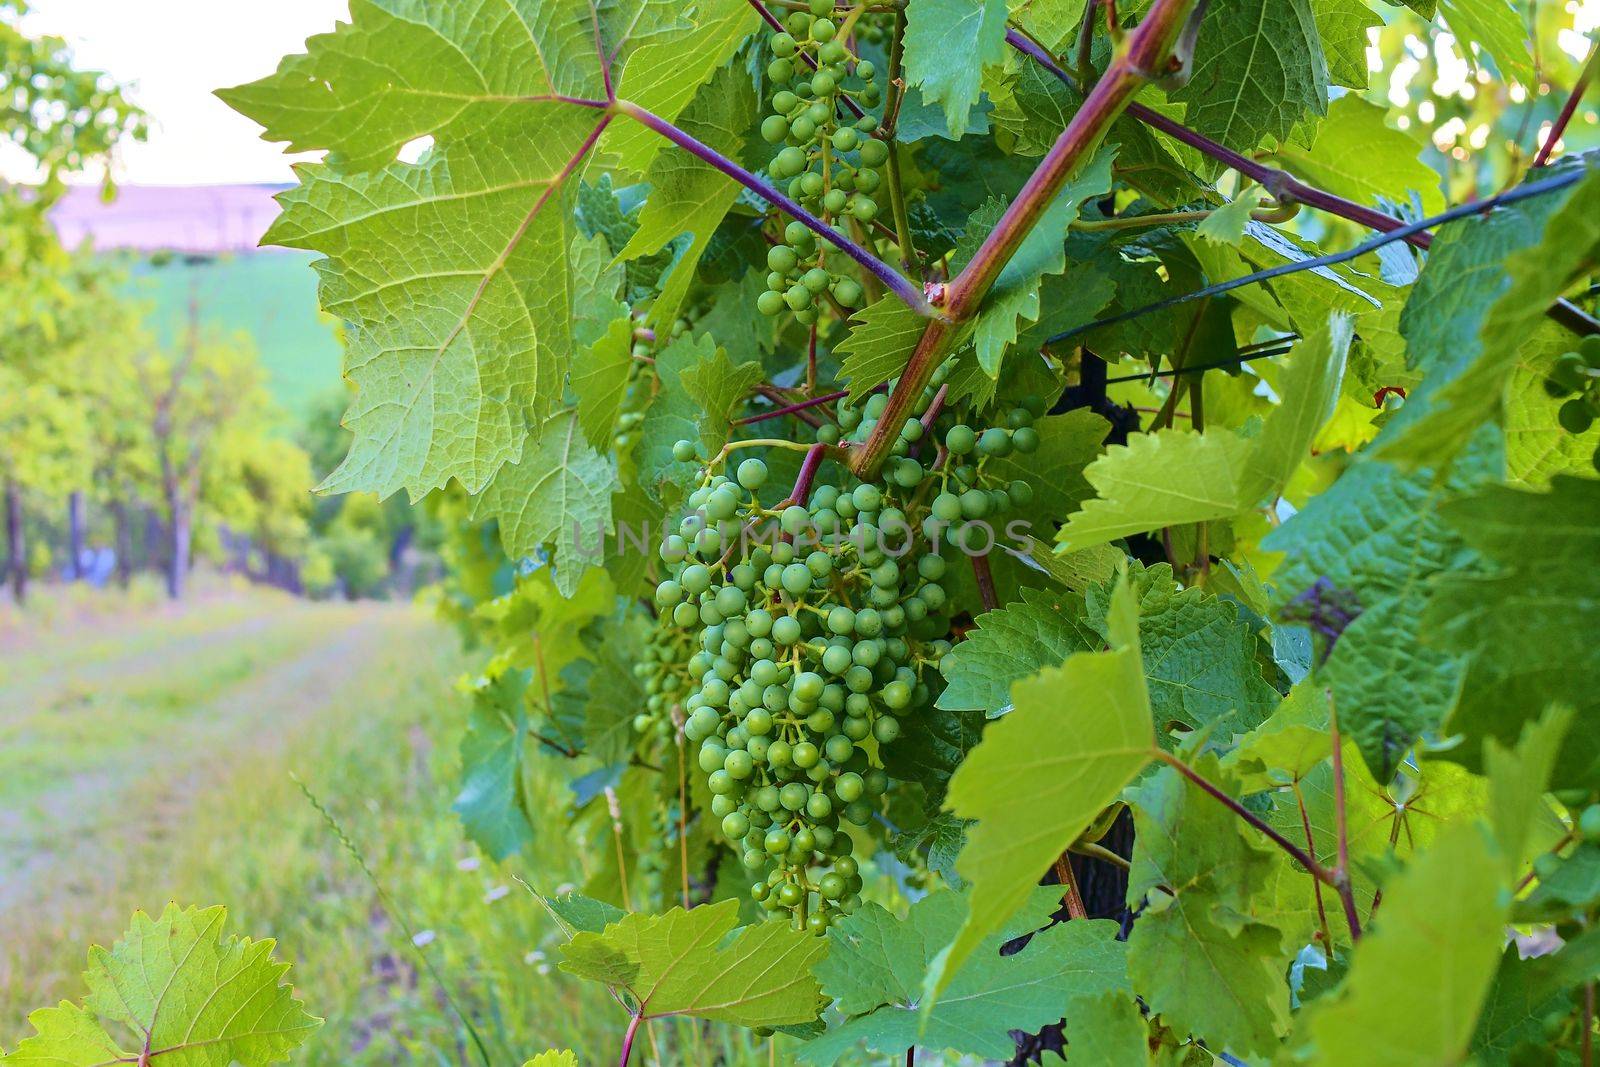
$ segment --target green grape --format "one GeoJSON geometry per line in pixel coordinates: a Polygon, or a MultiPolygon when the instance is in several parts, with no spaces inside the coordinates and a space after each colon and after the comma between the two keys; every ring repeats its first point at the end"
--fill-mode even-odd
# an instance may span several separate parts
{"type": "Polygon", "coordinates": [[[786,58],[776,58],[768,65],[767,72],[768,77],[773,83],[781,84],[789,82],[794,77],[794,67],[792,61],[786,58]]]}
{"type": "Polygon", "coordinates": [[[769,316],[778,314],[787,306],[782,294],[768,290],[757,297],[757,309],[761,314],[769,316]]]}
{"type": "Polygon", "coordinates": [[[762,138],[769,143],[777,144],[783,142],[790,134],[790,122],[780,115],[772,115],[763,120],[760,130],[762,138]]]}
{"type": "Polygon", "coordinates": [[[860,303],[863,293],[861,285],[851,278],[841,278],[834,284],[833,291],[834,296],[841,306],[852,309],[860,303]]]}
{"type": "Polygon", "coordinates": [[[1561,427],[1569,433],[1580,434],[1587,432],[1593,423],[1594,416],[1586,402],[1581,398],[1573,398],[1563,403],[1558,412],[1558,421],[1561,427]]]}

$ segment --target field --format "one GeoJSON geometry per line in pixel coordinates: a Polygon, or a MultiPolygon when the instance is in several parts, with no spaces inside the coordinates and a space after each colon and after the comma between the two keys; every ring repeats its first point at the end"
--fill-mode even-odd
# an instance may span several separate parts
{"type": "Polygon", "coordinates": [[[160,265],[144,262],[130,263],[132,296],[152,304],[151,324],[163,341],[173,344],[187,327],[191,297],[197,302],[204,325],[228,333],[245,331],[258,347],[269,390],[280,407],[296,422],[304,418],[309,407],[340,386],[341,349],[331,322],[319,314],[316,298],[316,277],[309,254],[276,250],[257,254],[226,255],[204,260],[173,259],[160,265]]]}
{"type": "MultiPolygon", "coordinates": [[[[561,834],[546,834],[538,856],[510,871],[480,861],[449,812],[461,704],[451,687],[467,662],[452,633],[410,606],[314,604],[262,592],[223,588],[176,608],[125,600],[113,611],[45,593],[34,615],[0,619],[0,953],[0,1048],[15,1045],[29,1010],[82,994],[79,976],[88,944],[110,944],[135,908],[158,909],[166,902],[228,905],[232,931],[277,939],[304,999],[327,1023],[296,1063],[478,1063],[440,988],[421,971],[419,950],[429,956],[489,1047],[493,1063],[514,1063],[550,1045],[574,1045],[583,1062],[595,1062],[614,1039],[616,1008],[599,988],[584,988],[553,970],[558,938],[541,908],[512,876],[552,889],[581,870],[561,834]],[[348,832],[396,907],[387,906],[291,775],[303,781],[348,832]],[[403,914],[423,948],[413,948],[399,926],[403,914]]],[[[550,775],[541,802],[557,813],[561,786],[550,775]]]]}

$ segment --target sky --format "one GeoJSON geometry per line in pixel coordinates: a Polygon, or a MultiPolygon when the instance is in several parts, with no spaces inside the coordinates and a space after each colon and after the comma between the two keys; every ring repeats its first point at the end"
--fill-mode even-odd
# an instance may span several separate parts
{"type": "MultiPolygon", "coordinates": [[[[260,129],[212,96],[215,89],[250,81],[271,73],[285,54],[302,51],[306,37],[333,29],[336,21],[348,18],[348,0],[273,0],[269,4],[238,0],[31,0],[31,12],[23,24],[29,31],[61,36],[72,46],[78,66],[105,71],[128,87],[131,98],[153,116],[149,142],[121,148],[113,172],[119,183],[187,185],[238,182],[289,182],[291,157],[283,155],[280,146],[259,140],[260,129]]],[[[0,159],[0,174],[23,179],[14,160],[0,159]]]]}

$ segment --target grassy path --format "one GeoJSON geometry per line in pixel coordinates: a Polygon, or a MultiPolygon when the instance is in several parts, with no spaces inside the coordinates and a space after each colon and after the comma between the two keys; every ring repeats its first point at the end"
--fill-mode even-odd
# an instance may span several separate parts
{"type": "MultiPolygon", "coordinates": [[[[306,1001],[329,1022],[297,1063],[468,1063],[466,1037],[434,987],[420,976],[414,954],[350,856],[298,791],[297,775],[339,816],[394,899],[424,933],[420,938],[502,1062],[511,1063],[557,1042],[584,1050],[588,1032],[611,1042],[614,1004],[549,974],[557,940],[549,922],[508,874],[479,861],[448,810],[463,703],[451,685],[467,663],[450,634],[417,609],[386,605],[316,605],[262,593],[240,593],[188,606],[0,642],[0,1048],[15,1044],[28,1010],[81,994],[79,975],[87,945],[114,940],[134,908],[157,909],[167,902],[229,905],[231,930],[277,939],[306,1001]]],[[[553,886],[558,872],[574,869],[570,843],[555,836],[516,873],[553,886]]],[[[553,812],[564,801],[558,786],[546,795],[553,812]]]]}

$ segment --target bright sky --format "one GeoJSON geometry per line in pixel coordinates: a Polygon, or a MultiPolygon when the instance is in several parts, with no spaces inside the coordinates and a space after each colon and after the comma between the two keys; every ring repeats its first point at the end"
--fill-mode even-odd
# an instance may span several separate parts
{"type": "MultiPolygon", "coordinates": [[[[27,29],[63,37],[72,45],[79,66],[103,70],[128,87],[132,98],[153,117],[149,143],[129,145],[120,151],[115,170],[118,181],[136,184],[189,184],[290,181],[289,158],[277,146],[260,140],[258,128],[213,97],[214,90],[271,74],[284,54],[303,51],[304,40],[348,17],[348,0],[273,0],[268,4],[241,0],[32,0],[27,29]]],[[[0,172],[16,171],[0,158],[0,172]]]]}

